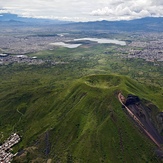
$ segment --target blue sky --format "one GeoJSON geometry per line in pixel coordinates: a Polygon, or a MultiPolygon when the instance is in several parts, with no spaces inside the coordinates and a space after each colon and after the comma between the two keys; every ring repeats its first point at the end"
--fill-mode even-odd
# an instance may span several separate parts
{"type": "Polygon", "coordinates": [[[12,13],[20,15],[18,16],[29,17],[44,18],[64,20],[73,21],[84,21],[107,20],[128,20],[151,16],[154,17],[163,17],[163,0],[0,0],[0,13],[12,13]]]}

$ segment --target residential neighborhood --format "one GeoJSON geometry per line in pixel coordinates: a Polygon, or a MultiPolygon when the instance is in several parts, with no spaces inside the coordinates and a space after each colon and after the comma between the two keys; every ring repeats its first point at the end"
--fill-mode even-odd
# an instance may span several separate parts
{"type": "Polygon", "coordinates": [[[0,54],[0,65],[7,65],[13,63],[20,63],[35,64],[41,64],[45,62],[41,59],[37,59],[37,57],[29,57],[25,55],[12,55],[4,54],[0,54]]]}
{"type": "Polygon", "coordinates": [[[11,148],[12,147],[16,144],[19,143],[20,139],[20,136],[16,133],[12,134],[0,147],[0,163],[10,163],[12,161],[13,157],[17,155],[18,154],[13,154],[10,152],[11,148]]]}
{"type": "Polygon", "coordinates": [[[130,49],[128,53],[128,58],[141,58],[146,60],[147,61],[153,62],[156,61],[163,61],[163,39],[161,39],[157,41],[141,42],[133,42],[130,44],[129,45],[130,49]]]}
{"type": "Polygon", "coordinates": [[[30,65],[38,65],[46,63],[48,63],[52,65],[63,64],[67,64],[67,62],[58,62],[51,60],[47,60],[39,59],[35,56],[33,57],[29,57],[26,55],[15,55],[3,54],[4,53],[0,54],[0,65],[6,65],[16,63],[22,63],[30,65]]]}

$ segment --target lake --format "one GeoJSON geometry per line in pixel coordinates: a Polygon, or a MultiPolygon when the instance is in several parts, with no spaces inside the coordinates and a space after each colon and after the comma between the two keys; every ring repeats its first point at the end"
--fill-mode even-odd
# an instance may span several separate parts
{"type": "Polygon", "coordinates": [[[76,48],[82,45],[83,44],[70,44],[62,42],[58,42],[54,43],[50,43],[50,45],[61,46],[69,48],[76,48]]]}
{"type": "Polygon", "coordinates": [[[104,44],[109,43],[116,44],[124,46],[126,45],[126,42],[125,41],[121,41],[114,39],[99,38],[98,38],[82,38],[78,39],[74,39],[74,41],[80,41],[85,40],[92,41],[96,42],[100,44],[104,44]]]}
{"type": "MultiPolygon", "coordinates": [[[[125,46],[126,44],[126,42],[125,41],[121,41],[114,39],[99,38],[78,38],[80,39],[75,39],[71,41],[83,41],[83,40],[96,42],[100,44],[105,44],[107,43],[110,44],[108,43],[120,45],[122,46],[125,46]]],[[[61,46],[69,48],[76,48],[82,45],[83,44],[73,44],[62,42],[56,42],[54,43],[50,43],[50,45],[59,46],[61,46]]]]}

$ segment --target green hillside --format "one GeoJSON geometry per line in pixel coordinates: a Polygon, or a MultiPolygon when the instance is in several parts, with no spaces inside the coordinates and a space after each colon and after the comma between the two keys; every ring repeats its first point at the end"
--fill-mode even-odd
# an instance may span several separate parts
{"type": "Polygon", "coordinates": [[[112,75],[101,75],[97,76],[89,76],[78,81],[78,82],[64,98],[60,103],[58,108],[62,113],[59,119],[59,122],[61,120],[50,133],[51,135],[51,142],[55,142],[52,146],[52,152],[50,153],[54,158],[56,155],[55,161],[60,160],[65,163],[69,159],[73,162],[142,162],[149,161],[153,162],[154,160],[152,148],[152,145],[148,139],[141,134],[139,132],[125,115],[116,97],[117,91],[121,90],[126,93],[135,92],[133,91],[136,87],[135,93],[141,86],[143,90],[144,89],[142,94],[146,94],[148,90],[144,88],[140,85],[129,79],[125,77],[118,76],[112,75]]]}
{"type": "Polygon", "coordinates": [[[13,162],[41,162],[46,162],[49,158],[49,162],[93,162],[91,163],[108,162],[114,163],[123,162],[160,162],[154,154],[155,145],[144,135],[140,131],[122,109],[117,97],[117,92],[122,91],[124,95],[131,93],[143,98],[151,101],[163,111],[162,105],[161,107],[162,90],[158,91],[152,87],[142,85],[127,77],[113,74],[109,75],[94,75],[83,77],[72,82],[68,81],[62,82],[59,84],[50,78],[51,82],[47,82],[46,77],[42,78],[39,75],[34,78],[28,78],[26,73],[26,80],[20,80],[19,75],[16,75],[13,79],[9,78],[2,82],[0,96],[0,120],[1,118],[0,128],[3,133],[1,137],[2,142],[8,135],[16,130],[22,137],[22,141],[14,148],[15,152],[19,149],[25,149],[24,153],[16,158],[13,162]]]}

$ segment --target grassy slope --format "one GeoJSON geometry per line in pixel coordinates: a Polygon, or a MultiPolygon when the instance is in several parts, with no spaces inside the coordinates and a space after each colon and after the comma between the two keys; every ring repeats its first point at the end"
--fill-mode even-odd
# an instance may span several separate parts
{"type": "Polygon", "coordinates": [[[55,86],[56,83],[51,84],[44,79],[36,80],[41,76],[26,80],[22,82],[19,78],[9,82],[8,80],[2,85],[7,87],[1,88],[0,110],[1,112],[1,131],[4,131],[6,138],[13,130],[19,132],[23,137],[22,141],[16,148],[31,146],[35,146],[38,147],[38,154],[31,154],[23,158],[24,162],[31,160],[38,157],[43,159],[52,158],[55,162],[60,160],[62,162],[70,161],[79,162],[157,162],[157,159],[155,158],[153,148],[154,146],[149,139],[139,132],[137,127],[134,126],[121,108],[121,106],[116,97],[116,92],[120,90],[125,94],[132,93],[138,95],[142,98],[151,99],[157,104],[161,103],[161,94],[153,91],[149,88],[138,83],[124,76],[119,76],[112,74],[114,75],[93,75],[82,78],[68,85],[64,90],[55,86]],[[47,130],[49,135],[48,146],[45,134],[44,134],[47,130]],[[46,149],[50,147],[50,153],[46,154],[46,149]],[[24,115],[21,115],[18,111],[19,110],[24,115]],[[21,81],[22,83],[20,88],[21,81]]]}
{"type": "Polygon", "coordinates": [[[148,139],[138,132],[137,128],[133,127],[129,120],[126,116],[121,108],[121,106],[118,102],[114,92],[121,90],[126,93],[138,93],[144,96],[150,90],[125,77],[118,76],[112,75],[107,76],[103,75],[97,76],[90,76],[83,79],[77,83],[75,87],[61,101],[59,105],[54,105],[55,111],[61,109],[62,111],[64,110],[59,118],[58,123],[51,132],[52,151],[51,153],[52,157],[55,157],[55,161],[60,160],[65,163],[68,158],[76,162],[80,161],[83,162],[122,162],[120,161],[129,162],[138,162],[153,161],[154,158],[152,154],[152,145],[148,139]],[[138,91],[139,87],[145,90],[143,91],[138,91]]]}
{"type": "Polygon", "coordinates": [[[70,64],[52,66],[46,65],[37,66],[17,65],[0,66],[0,132],[0,140],[2,142],[6,138],[14,131],[18,131],[22,137],[22,141],[19,145],[15,147],[15,151],[20,148],[25,148],[29,153],[22,158],[18,158],[18,162],[28,162],[35,159],[36,162],[42,162],[48,158],[52,158],[54,162],[61,160],[61,162],[94,162],[158,162],[153,153],[153,144],[142,134],[138,130],[133,124],[121,108],[121,106],[116,97],[117,90],[122,90],[124,94],[133,93],[152,102],[159,107],[160,110],[163,110],[162,101],[163,92],[162,87],[163,70],[159,67],[155,66],[151,63],[146,62],[141,59],[121,59],[117,51],[117,46],[109,45],[101,45],[93,46],[89,45],[84,47],[80,47],[75,49],[59,48],[52,50],[43,51],[29,55],[45,59],[54,60],[58,62],[67,62],[70,64]],[[147,85],[140,85],[135,81],[123,76],[109,75],[97,75],[85,77],[75,81],[73,80],[89,74],[102,74],[117,73],[127,75],[147,85]],[[45,155],[47,146],[50,146],[51,150],[49,154],[45,155]],[[46,136],[48,132],[49,135],[48,142],[46,136]]]}

